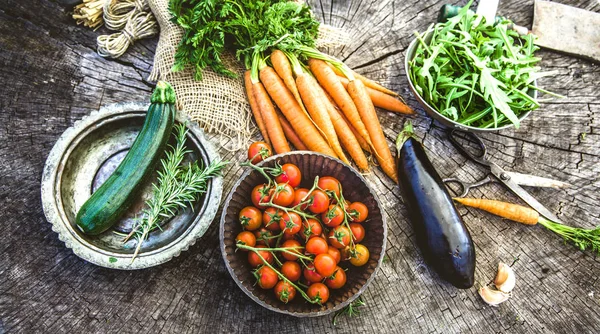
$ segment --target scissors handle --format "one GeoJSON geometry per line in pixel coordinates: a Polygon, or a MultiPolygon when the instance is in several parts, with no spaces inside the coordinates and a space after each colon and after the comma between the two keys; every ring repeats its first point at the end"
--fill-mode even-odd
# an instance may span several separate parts
{"type": "Polygon", "coordinates": [[[457,178],[446,178],[442,180],[453,192],[458,193],[457,197],[465,197],[472,188],[474,188],[496,181],[489,174],[480,180],[471,183],[463,181],[457,178]],[[459,187],[457,192],[453,191],[455,190],[448,185],[455,184],[459,187]]]}
{"type": "MultiPolygon", "coordinates": [[[[487,154],[487,149],[485,145],[481,139],[476,135],[470,132],[465,131],[457,129],[453,129],[448,133],[448,137],[450,141],[462,154],[475,162],[485,166],[489,166],[490,165],[486,158],[487,154]],[[468,142],[475,145],[475,150],[466,148],[467,146],[463,144],[464,140],[468,142]],[[462,141],[457,140],[461,139],[462,141]]],[[[473,145],[467,147],[473,148],[473,145]]]]}

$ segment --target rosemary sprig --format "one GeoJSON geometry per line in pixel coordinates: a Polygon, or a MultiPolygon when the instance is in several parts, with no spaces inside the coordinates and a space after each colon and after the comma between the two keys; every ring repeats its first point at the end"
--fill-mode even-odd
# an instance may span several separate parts
{"type": "Polygon", "coordinates": [[[186,148],[185,143],[188,131],[184,123],[175,126],[176,143],[175,147],[170,146],[171,150],[166,153],[166,157],[161,160],[162,170],[158,172],[158,179],[153,185],[152,197],[146,201],[146,208],[136,222],[130,234],[125,238],[125,242],[135,235],[137,244],[132,260],[136,258],[143,243],[151,231],[161,228],[161,223],[175,216],[181,210],[187,206],[191,206],[206,190],[208,180],[213,177],[219,175],[221,171],[228,163],[220,161],[212,162],[205,168],[196,161],[185,166],[181,164],[185,155],[192,152],[186,148]]]}
{"type": "Polygon", "coordinates": [[[342,309],[336,312],[332,320],[332,324],[336,327],[338,315],[339,316],[345,314],[351,317],[356,316],[360,314],[360,310],[356,309],[359,307],[365,305],[365,302],[361,299],[363,298],[359,296],[357,299],[352,302],[342,309]]]}

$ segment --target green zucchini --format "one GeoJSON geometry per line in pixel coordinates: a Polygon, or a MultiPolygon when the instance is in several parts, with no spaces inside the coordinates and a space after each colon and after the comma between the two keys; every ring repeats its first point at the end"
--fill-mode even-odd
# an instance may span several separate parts
{"type": "Polygon", "coordinates": [[[92,195],[79,210],[76,219],[77,226],[85,233],[91,235],[96,235],[105,231],[115,224],[122,215],[131,205],[137,197],[146,180],[153,172],[157,162],[163,154],[172,130],[175,116],[175,94],[172,88],[168,83],[159,81],[151,98],[151,104],[148,110],[143,127],[123,160],[113,173],[92,195]]]}

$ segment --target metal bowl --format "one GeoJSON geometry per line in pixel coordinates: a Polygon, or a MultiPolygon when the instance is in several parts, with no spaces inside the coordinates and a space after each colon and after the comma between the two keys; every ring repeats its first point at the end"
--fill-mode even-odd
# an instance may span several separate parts
{"type": "Polygon", "coordinates": [[[236,251],[235,238],[242,230],[238,217],[240,210],[246,206],[251,205],[250,195],[254,187],[266,181],[256,170],[248,169],[235,184],[226,201],[221,218],[220,232],[221,250],[227,269],[239,287],[253,300],[269,310],[298,317],[309,317],[322,316],[338,310],[348,305],[362,293],[373,279],[382,262],[385,253],[387,234],[387,225],[379,202],[363,177],[352,168],[339,160],[317,153],[305,151],[298,151],[274,156],[262,162],[261,166],[273,167],[275,163],[293,163],[302,171],[302,187],[310,188],[315,176],[333,176],[339,179],[343,187],[344,195],[349,201],[362,201],[369,208],[369,218],[363,225],[366,230],[366,236],[362,243],[370,250],[370,259],[363,267],[355,267],[346,262],[341,262],[340,266],[347,269],[347,283],[342,289],[330,290],[330,300],[323,306],[307,303],[299,293],[294,300],[286,304],[279,301],[272,290],[263,290],[257,285],[247,258],[247,252],[236,251]]]}
{"type": "MultiPolygon", "coordinates": [[[[149,104],[137,103],[110,105],[84,118],[65,131],[55,144],[47,159],[42,178],[41,194],[44,212],[54,231],[58,233],[60,240],[78,256],[87,261],[103,267],[121,269],[139,269],[154,266],[168,261],[190,247],[197,238],[204,234],[213,220],[219,207],[222,191],[222,177],[214,178],[209,181],[207,191],[194,205],[192,209],[185,210],[162,226],[162,231],[158,230],[150,233],[148,238],[143,244],[137,257],[132,261],[136,241],[132,239],[124,243],[123,239],[131,230],[134,218],[140,216],[145,200],[151,196],[151,183],[156,180],[156,174],[149,179],[140,197],[113,228],[97,236],[86,235],[76,226],[75,218],[79,209],[91,195],[114,170],[124,157],[142,127],[149,104]]],[[[186,145],[191,151],[187,159],[201,160],[205,165],[220,158],[216,149],[205,137],[202,130],[194,123],[178,113],[175,123],[186,123],[189,130],[186,145]]]]}
{"type": "MultiPolygon", "coordinates": [[[[414,58],[419,41],[415,38],[409,45],[405,59],[405,72],[408,78],[409,85],[410,89],[416,98],[423,107],[427,114],[437,120],[441,123],[451,128],[455,128],[467,131],[480,132],[484,132],[495,131],[514,127],[514,124],[509,124],[495,128],[480,128],[461,124],[450,119],[440,113],[423,99],[416,90],[410,77],[410,62],[414,58]]],[[[432,29],[423,34],[423,39],[426,43],[430,43],[433,33],[432,29]]],[[[536,100],[538,96],[538,91],[534,89],[530,89],[527,93],[536,100]]],[[[528,111],[520,116],[518,120],[523,121],[532,111],[528,111]]],[[[532,85],[536,86],[538,82],[534,81],[532,85]]]]}

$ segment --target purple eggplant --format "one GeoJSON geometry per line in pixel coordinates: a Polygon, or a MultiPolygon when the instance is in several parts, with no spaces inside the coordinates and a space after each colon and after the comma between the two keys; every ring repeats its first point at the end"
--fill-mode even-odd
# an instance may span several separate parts
{"type": "Polygon", "coordinates": [[[397,148],[397,169],[402,196],[409,213],[409,217],[416,235],[417,243],[427,263],[438,273],[440,277],[457,287],[464,289],[472,287],[474,283],[475,257],[475,250],[470,234],[455,207],[452,199],[439,175],[428,158],[421,143],[414,136],[412,124],[408,121],[404,129],[400,134],[396,142],[397,148]]]}

